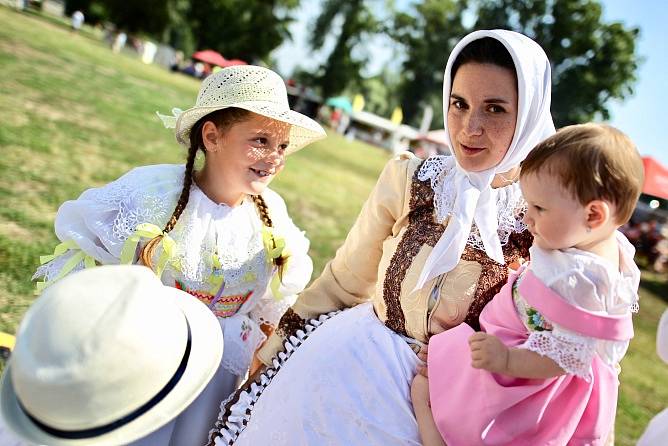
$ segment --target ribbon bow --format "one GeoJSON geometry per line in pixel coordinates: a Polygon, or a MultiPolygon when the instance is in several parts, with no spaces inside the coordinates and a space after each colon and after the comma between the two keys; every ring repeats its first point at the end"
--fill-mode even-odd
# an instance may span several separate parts
{"type": "MultiPolygon", "coordinates": [[[[262,233],[263,242],[267,256],[267,260],[272,263],[274,259],[281,258],[285,258],[285,265],[287,268],[287,263],[290,256],[290,253],[286,246],[285,238],[278,236],[274,233],[273,228],[263,226],[262,233]]],[[[281,280],[274,267],[273,276],[270,284],[270,288],[274,297],[278,301],[284,297],[280,291],[281,280]]]]}
{"type": "Polygon", "coordinates": [[[176,108],[172,108],[172,116],[168,115],[164,115],[156,111],[156,115],[160,118],[165,128],[175,128],[178,117],[183,113],[183,110],[176,108]]]}
{"type": "Polygon", "coordinates": [[[162,252],[159,258],[156,268],[156,276],[161,277],[167,263],[174,255],[176,243],[169,235],[156,225],[149,223],[143,223],[138,225],[135,231],[126,241],[122,249],[120,259],[120,264],[129,264],[133,263],[136,254],[137,248],[141,238],[147,238],[152,239],[158,236],[162,236],[161,245],[162,243],[162,252]]]}

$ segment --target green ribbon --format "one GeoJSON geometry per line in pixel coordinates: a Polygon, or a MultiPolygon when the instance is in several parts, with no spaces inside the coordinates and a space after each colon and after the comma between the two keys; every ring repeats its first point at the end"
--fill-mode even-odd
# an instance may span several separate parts
{"type": "Polygon", "coordinates": [[[48,281],[40,281],[36,282],[35,294],[41,293],[46,287],[59,280],[68,274],[82,261],[84,261],[84,268],[90,268],[96,266],[95,259],[91,256],[86,254],[77,244],[74,240],[68,240],[57,245],[51,255],[40,256],[40,264],[43,265],[60,257],[69,251],[77,251],[72,256],[63,266],[56,277],[48,281]]]}
{"type": "Polygon", "coordinates": [[[161,245],[162,243],[162,252],[158,260],[155,271],[157,276],[161,277],[167,264],[174,255],[176,243],[167,233],[164,233],[162,229],[155,225],[150,223],[143,223],[138,225],[135,231],[125,242],[122,249],[120,259],[120,264],[133,264],[138,245],[142,238],[147,238],[152,239],[158,236],[162,236],[161,245]]]}

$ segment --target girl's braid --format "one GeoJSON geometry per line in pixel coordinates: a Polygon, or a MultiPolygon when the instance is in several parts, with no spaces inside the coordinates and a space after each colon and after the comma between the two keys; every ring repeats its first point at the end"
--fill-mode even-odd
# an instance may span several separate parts
{"type": "Polygon", "coordinates": [[[169,233],[173,229],[182,213],[187,205],[189,198],[190,190],[193,180],[193,172],[197,151],[201,149],[203,150],[201,145],[197,141],[193,141],[193,134],[201,132],[201,125],[199,122],[191,132],[191,144],[188,151],[182,190],[174,210],[170,218],[163,229],[163,234],[157,236],[150,240],[142,249],[139,256],[141,263],[153,270],[152,259],[156,248],[163,238],[165,234],[169,233]]]}
{"type": "MultiPolygon", "coordinates": [[[[270,217],[268,208],[264,199],[261,195],[252,195],[251,197],[257,209],[261,219],[264,225],[269,228],[273,227],[273,223],[270,217]]],[[[285,266],[286,266],[288,257],[284,255],[271,259],[273,263],[278,269],[279,278],[282,280],[283,275],[285,266]]]]}

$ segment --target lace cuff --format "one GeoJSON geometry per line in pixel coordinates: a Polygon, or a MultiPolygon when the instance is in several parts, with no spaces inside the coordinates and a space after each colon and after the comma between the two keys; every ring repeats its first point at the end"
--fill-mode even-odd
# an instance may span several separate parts
{"type": "Polygon", "coordinates": [[[530,333],[529,337],[521,347],[549,358],[553,360],[566,372],[580,377],[589,382],[591,379],[591,364],[596,351],[596,340],[576,335],[571,333],[548,331],[535,331],[530,333]]]}
{"type": "Polygon", "coordinates": [[[260,300],[250,313],[249,316],[259,325],[265,324],[270,326],[275,329],[281,317],[296,300],[296,296],[287,296],[277,301],[269,292],[260,300]]]}

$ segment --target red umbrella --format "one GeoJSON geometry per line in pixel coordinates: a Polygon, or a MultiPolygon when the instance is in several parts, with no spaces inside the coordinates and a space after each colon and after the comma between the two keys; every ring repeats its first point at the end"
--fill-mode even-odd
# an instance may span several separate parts
{"type": "Polygon", "coordinates": [[[226,65],[222,66],[224,67],[236,65],[247,65],[247,62],[244,61],[239,59],[229,59],[231,60],[226,60],[226,65]]]}
{"type": "Polygon", "coordinates": [[[668,199],[668,169],[651,157],[643,157],[643,161],[645,177],[643,189],[643,193],[665,199],[668,199]]]}
{"type": "Polygon", "coordinates": [[[225,67],[227,62],[227,60],[219,53],[215,51],[211,50],[205,50],[196,52],[192,55],[192,59],[218,66],[225,67]]]}

